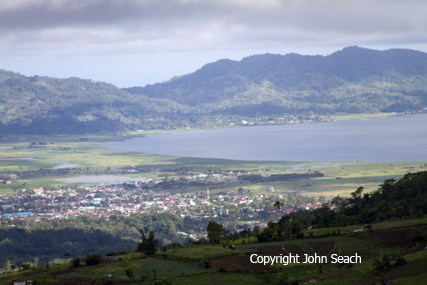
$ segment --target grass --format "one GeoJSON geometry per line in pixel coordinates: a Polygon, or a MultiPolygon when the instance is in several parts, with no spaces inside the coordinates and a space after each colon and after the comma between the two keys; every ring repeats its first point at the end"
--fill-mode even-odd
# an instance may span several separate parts
{"type": "MultiPolygon", "coordinates": [[[[96,266],[78,268],[76,273],[68,273],[57,277],[60,278],[72,278],[79,277],[105,279],[108,274],[114,274],[113,280],[120,281],[129,281],[124,270],[129,267],[133,268],[137,278],[134,283],[139,285],[139,277],[146,271],[152,273],[148,282],[153,282],[154,271],[158,280],[164,277],[170,277],[173,284],[209,284],[213,281],[217,284],[263,284],[267,282],[274,283],[278,275],[277,271],[281,268],[285,270],[289,277],[299,280],[318,276],[319,264],[290,264],[286,266],[279,264],[272,266],[276,271],[263,273],[258,272],[246,273],[229,272],[227,273],[215,272],[197,264],[202,260],[211,260],[230,257],[237,255],[242,255],[246,252],[256,252],[258,247],[264,247],[296,244],[307,253],[312,252],[313,248],[321,249],[320,245],[326,242],[334,241],[335,245],[331,252],[349,255],[356,252],[360,253],[368,251],[377,253],[370,257],[362,257],[362,263],[354,265],[351,272],[345,275],[325,280],[318,284],[335,284],[339,285],[352,284],[366,280],[376,280],[372,272],[372,262],[374,258],[379,258],[385,254],[397,254],[402,249],[375,244],[361,238],[349,236],[332,236],[334,237],[316,238],[294,239],[264,243],[254,243],[238,244],[235,251],[219,246],[193,246],[174,249],[170,249],[166,252],[167,259],[163,258],[160,253],[153,258],[141,258],[140,254],[128,254],[121,256],[124,260],[117,262],[106,262],[96,266]],[[315,247],[314,243],[318,243],[315,247]]],[[[393,273],[395,269],[399,276],[409,276],[414,273],[414,269],[421,260],[424,264],[427,259],[427,250],[404,256],[408,266],[392,268],[393,273]]],[[[400,284],[417,284],[427,275],[421,275],[399,280],[400,284]]],[[[35,271],[33,275],[25,276],[27,279],[48,280],[50,276],[46,273],[39,273],[35,271]]],[[[332,271],[340,269],[336,264],[322,264],[326,275],[331,272],[330,278],[334,276],[332,271]]],[[[382,223],[383,228],[397,225],[393,222],[382,223]]],[[[399,226],[406,224],[410,221],[397,221],[399,226]]],[[[65,269],[59,265],[56,270],[65,269]]],[[[425,219],[420,219],[413,222],[418,222],[425,219]]],[[[7,279],[11,279],[10,275],[7,279]]]]}
{"type": "Polygon", "coordinates": [[[394,285],[405,285],[409,284],[414,285],[422,285],[426,284],[427,277],[427,273],[424,273],[414,276],[408,278],[398,279],[394,281],[394,285]]]}
{"type": "Polygon", "coordinates": [[[391,113],[376,113],[372,114],[360,113],[338,113],[335,115],[334,116],[337,121],[365,119],[383,118],[385,117],[392,116],[391,113]]]}
{"type": "Polygon", "coordinates": [[[100,267],[87,269],[83,268],[82,276],[100,278],[105,278],[109,274],[114,274],[115,279],[128,279],[124,270],[129,267],[133,268],[138,279],[144,270],[149,271],[152,275],[152,279],[154,276],[153,270],[156,270],[156,278],[160,279],[164,277],[170,277],[197,274],[202,274],[207,272],[206,268],[189,263],[158,258],[151,258],[149,259],[143,259],[131,261],[112,262],[108,263],[102,263],[100,267]]]}
{"type": "Polygon", "coordinates": [[[256,285],[260,284],[264,284],[266,283],[256,278],[252,274],[242,273],[234,273],[228,272],[230,273],[215,273],[211,274],[209,273],[201,275],[190,276],[186,276],[172,279],[172,284],[177,285],[206,285],[213,284],[211,281],[214,281],[214,284],[250,284],[256,285]]]}
{"type": "Polygon", "coordinates": [[[243,255],[243,252],[235,250],[228,249],[218,245],[207,245],[205,246],[198,246],[188,247],[176,249],[171,249],[166,252],[168,258],[178,260],[185,260],[195,262],[225,258],[234,256],[243,255]]]}
{"type": "MultiPolygon", "coordinates": [[[[423,225],[427,225],[427,217],[423,217],[425,218],[406,220],[402,220],[386,221],[379,223],[371,223],[373,231],[382,230],[393,229],[423,225]]],[[[335,232],[341,231],[341,234],[347,234],[351,233],[356,229],[363,228],[363,225],[352,225],[350,226],[334,227],[332,228],[304,230],[303,233],[308,236],[310,232],[313,232],[314,236],[324,235],[330,233],[328,234],[332,234],[335,230],[335,232]]]]}
{"type": "MultiPolygon", "coordinates": [[[[319,171],[325,174],[325,177],[308,180],[252,184],[238,181],[226,181],[222,184],[210,187],[210,192],[214,194],[223,191],[234,191],[241,187],[255,194],[267,193],[267,187],[275,187],[279,192],[288,191],[295,191],[307,196],[318,197],[322,195],[328,199],[337,196],[349,196],[351,192],[361,186],[365,187],[365,192],[375,191],[386,178],[399,178],[409,171],[413,172],[427,169],[425,162],[362,163],[342,162],[300,162],[244,161],[221,159],[197,158],[176,157],[125,151],[116,151],[102,146],[104,142],[129,139],[142,134],[136,133],[125,136],[70,135],[66,136],[24,136],[10,136],[7,141],[0,141],[0,172],[15,171],[26,171],[53,168],[66,165],[84,169],[89,167],[92,174],[105,174],[106,168],[118,169],[131,166],[147,169],[162,169],[178,168],[184,166],[206,166],[218,167],[224,170],[243,169],[252,173],[265,174],[268,168],[270,174],[296,172],[319,171]],[[38,142],[46,142],[46,145],[39,145],[38,142]],[[38,143],[30,148],[32,142],[38,143]],[[80,141],[81,137],[89,141],[80,141]],[[335,164],[335,167],[328,167],[335,164]]],[[[51,176],[32,179],[19,179],[9,184],[0,184],[0,194],[14,193],[11,187],[20,187],[23,183],[27,183],[26,188],[35,188],[41,185],[52,185],[60,187],[64,187],[72,184],[58,181],[65,176],[52,177],[51,176]]],[[[157,179],[161,173],[156,172],[125,174],[130,177],[141,176],[148,178],[157,179]]],[[[197,192],[206,190],[205,186],[196,187],[190,186],[184,191],[189,192],[197,192]]],[[[179,177],[178,173],[170,172],[168,177],[179,177]]],[[[154,131],[143,133],[148,134],[163,133],[154,131]]],[[[71,183],[81,185],[87,183],[71,183]]],[[[74,176],[70,173],[67,177],[74,176]]]]}
{"type": "Polygon", "coordinates": [[[258,239],[256,237],[252,237],[244,238],[244,237],[239,239],[232,241],[234,240],[231,240],[227,242],[226,240],[222,240],[220,243],[220,245],[227,245],[225,246],[232,245],[237,245],[249,243],[257,243],[258,239]]]}

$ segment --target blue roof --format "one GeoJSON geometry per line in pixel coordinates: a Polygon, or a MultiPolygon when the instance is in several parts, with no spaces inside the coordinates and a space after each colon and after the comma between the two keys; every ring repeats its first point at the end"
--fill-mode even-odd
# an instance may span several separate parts
{"type": "Polygon", "coordinates": [[[24,212],[22,213],[18,213],[14,214],[8,213],[1,215],[4,217],[20,216],[28,215],[32,215],[35,213],[31,212],[24,212]]]}
{"type": "Polygon", "coordinates": [[[22,212],[24,213],[19,213],[15,214],[16,216],[27,215],[31,215],[35,213],[32,212],[22,212]]]}

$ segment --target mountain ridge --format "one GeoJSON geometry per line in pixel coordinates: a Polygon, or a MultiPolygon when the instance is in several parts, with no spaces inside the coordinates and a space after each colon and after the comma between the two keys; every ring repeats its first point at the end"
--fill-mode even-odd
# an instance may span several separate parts
{"type": "Polygon", "coordinates": [[[12,72],[0,70],[0,134],[17,133],[49,134],[62,133],[114,133],[140,129],[168,129],[186,126],[199,127],[213,127],[217,117],[237,116],[248,119],[263,116],[281,116],[285,114],[308,115],[331,115],[337,112],[360,113],[418,111],[427,106],[427,52],[403,49],[393,49],[380,51],[352,46],[328,55],[268,54],[248,56],[239,61],[223,59],[207,64],[190,74],[173,77],[168,81],[142,87],[118,88],[111,84],[76,78],[60,79],[40,76],[26,77],[12,72]]]}

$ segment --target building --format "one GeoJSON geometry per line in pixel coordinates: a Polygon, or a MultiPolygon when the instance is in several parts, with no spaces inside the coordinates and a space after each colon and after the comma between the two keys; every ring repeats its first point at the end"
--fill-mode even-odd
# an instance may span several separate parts
{"type": "Polygon", "coordinates": [[[32,189],[33,193],[38,194],[43,194],[43,188],[42,187],[38,188],[32,189]]]}

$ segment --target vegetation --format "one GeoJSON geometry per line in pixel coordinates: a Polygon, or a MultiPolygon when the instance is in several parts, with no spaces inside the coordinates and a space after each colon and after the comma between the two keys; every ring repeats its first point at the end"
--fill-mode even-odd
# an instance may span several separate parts
{"type": "Polygon", "coordinates": [[[235,250],[231,250],[222,246],[216,245],[202,245],[200,246],[196,246],[186,247],[175,249],[171,249],[167,251],[167,257],[174,260],[180,260],[198,262],[202,262],[207,261],[229,257],[241,255],[244,253],[235,250]]]}
{"type": "MultiPolygon", "coordinates": [[[[15,222],[15,227],[9,227],[7,223],[3,223],[0,228],[0,250],[2,254],[0,258],[0,267],[4,266],[8,260],[20,267],[22,263],[31,261],[38,256],[39,266],[59,257],[63,257],[65,253],[69,253],[73,259],[73,267],[79,267],[82,261],[80,258],[91,252],[95,252],[104,254],[124,250],[129,250],[137,246],[138,239],[141,240],[140,228],[148,232],[155,229],[158,235],[164,243],[174,241],[178,241],[176,236],[168,229],[172,228],[182,230],[187,230],[181,218],[173,216],[168,212],[157,214],[136,214],[124,219],[118,217],[109,221],[104,218],[76,217],[72,219],[64,219],[53,222],[46,222],[32,223],[28,228],[25,220],[15,222]]],[[[146,253],[153,254],[153,250],[159,244],[152,240],[154,247],[148,245],[146,253]]],[[[90,255],[89,260],[93,260],[94,255],[90,255]]]]}
{"type": "Polygon", "coordinates": [[[159,245],[159,241],[156,239],[154,239],[155,235],[154,236],[154,231],[150,231],[148,238],[146,235],[143,229],[141,229],[140,232],[142,236],[141,239],[142,239],[141,243],[139,243],[137,247],[137,251],[140,252],[146,256],[153,256],[156,252],[159,245]]]}
{"type": "Polygon", "coordinates": [[[164,129],[173,129],[187,127],[212,127],[228,125],[243,120],[254,120],[261,116],[267,116],[269,121],[277,121],[287,113],[313,120],[320,115],[334,114],[338,112],[361,113],[419,111],[427,105],[426,67],[427,55],[421,52],[395,49],[382,52],[355,47],[349,47],[328,56],[301,56],[296,54],[280,55],[267,54],[248,57],[239,62],[224,60],[208,64],[191,74],[174,78],[167,82],[122,90],[110,84],[75,78],[61,79],[37,76],[27,77],[8,71],[0,70],[0,134],[56,134],[119,133],[131,130],[164,129]]]}
{"type": "Polygon", "coordinates": [[[179,103],[209,110],[215,114],[241,115],[251,117],[276,114],[312,112],[318,114],[341,112],[354,113],[385,111],[390,112],[399,112],[413,108],[418,109],[417,104],[426,105],[426,88],[424,79],[415,80],[415,76],[426,76],[425,64],[427,60],[427,56],[421,52],[394,49],[381,52],[357,47],[349,47],[325,57],[321,56],[301,56],[296,54],[278,55],[270,54],[250,56],[238,62],[226,59],[208,64],[191,74],[175,78],[164,83],[124,89],[135,94],[143,94],[152,98],[163,98],[173,100],[179,103]]]}

